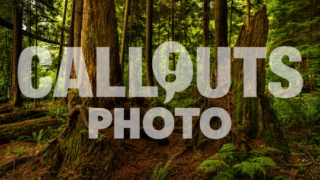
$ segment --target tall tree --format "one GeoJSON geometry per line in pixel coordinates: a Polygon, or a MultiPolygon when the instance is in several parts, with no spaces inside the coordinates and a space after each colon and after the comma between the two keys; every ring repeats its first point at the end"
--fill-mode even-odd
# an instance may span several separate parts
{"type": "Polygon", "coordinates": [[[250,13],[251,7],[249,6],[251,6],[250,2],[251,4],[250,0],[247,0],[246,3],[247,3],[246,10],[246,24],[249,28],[250,22],[250,13]]]}
{"type": "Polygon", "coordinates": [[[152,37],[153,29],[152,31],[153,15],[153,0],[147,0],[147,10],[146,29],[146,61],[147,79],[147,86],[153,86],[154,84],[153,78],[152,63],[152,37]]]}
{"type": "Polygon", "coordinates": [[[208,44],[209,34],[209,19],[210,3],[209,1],[211,0],[204,0],[204,6],[203,23],[203,41],[202,46],[204,47],[208,47],[209,43],[208,44]]]}
{"type": "MultiPolygon", "coordinates": [[[[73,21],[72,23],[73,27],[71,27],[72,29],[70,36],[73,36],[72,40],[73,45],[70,47],[81,47],[81,36],[83,17],[83,0],[74,0],[74,4],[73,5],[74,9],[73,14],[73,21]]],[[[70,78],[76,78],[75,65],[73,62],[72,67],[70,78]]],[[[68,93],[68,102],[72,101],[73,93],[71,92],[72,93],[68,93]]],[[[70,108],[68,103],[68,111],[71,111],[75,105],[76,104],[70,104],[70,108]]],[[[77,53],[75,53],[75,59],[79,58],[77,53]]]]}
{"type": "Polygon", "coordinates": [[[14,21],[13,42],[12,54],[11,71],[11,86],[10,90],[11,94],[10,95],[10,99],[15,107],[21,107],[22,105],[22,100],[21,91],[18,84],[18,64],[20,55],[22,51],[22,35],[23,17],[23,13],[18,4],[15,3],[14,12],[14,21]]]}
{"type": "MultiPolygon", "coordinates": [[[[122,73],[119,58],[119,46],[117,26],[116,11],[115,4],[113,0],[106,1],[104,0],[84,0],[83,11],[83,18],[81,36],[81,45],[83,52],[85,61],[87,66],[88,74],[93,94],[96,95],[96,57],[96,47],[110,47],[110,86],[123,86],[122,73]]],[[[88,101],[89,105],[102,107],[106,105],[108,100],[107,98],[94,98],[88,101]]]]}
{"type": "Polygon", "coordinates": [[[233,10],[234,6],[233,8],[234,2],[234,0],[231,0],[230,14],[229,25],[229,29],[230,27],[229,32],[229,47],[231,47],[231,43],[232,33],[233,22],[232,24],[233,14],[233,10]]]}
{"type": "Polygon", "coordinates": [[[59,72],[62,56],[63,51],[64,39],[65,39],[64,36],[64,31],[66,20],[66,16],[68,4],[68,0],[65,0],[64,12],[63,17],[62,26],[60,38],[60,44],[59,49],[58,62],[57,71],[55,80],[57,83],[57,80],[59,72]]]}
{"type": "Polygon", "coordinates": [[[134,2],[131,3],[130,16],[130,32],[129,43],[129,47],[131,47],[132,39],[132,30],[133,16],[133,4],[134,2]]]}
{"type": "MultiPolygon", "coordinates": [[[[55,158],[57,165],[56,169],[60,175],[71,169],[80,174],[84,174],[81,172],[86,172],[85,176],[91,179],[98,174],[106,179],[112,178],[103,171],[111,171],[111,169],[100,166],[98,164],[107,162],[110,163],[111,159],[106,161],[101,159],[96,161],[95,165],[84,166],[93,160],[90,158],[86,158],[75,166],[74,160],[86,156],[89,151],[91,157],[98,157],[101,151],[101,147],[105,147],[104,150],[110,150],[103,140],[99,146],[95,140],[89,140],[88,133],[81,133],[80,130],[87,130],[88,126],[87,118],[88,116],[87,112],[83,106],[104,107],[108,104],[108,98],[95,98],[80,98],[75,101],[76,106],[69,111],[69,119],[65,130],[56,138],[51,141],[51,145],[48,149],[54,157],[56,156],[61,157],[59,160],[55,158]],[[92,174],[87,172],[98,172],[92,174]],[[72,143],[64,143],[66,142],[74,142],[72,143]]],[[[96,79],[97,75],[96,73],[97,47],[110,47],[110,86],[123,86],[121,68],[119,58],[119,43],[117,27],[116,10],[114,0],[84,0],[83,3],[82,26],[81,35],[81,44],[88,75],[92,91],[95,97],[97,91],[96,86],[97,84],[96,79]]],[[[78,26],[80,21],[78,0],[76,3],[76,14],[74,26],[74,37],[75,46],[79,45],[77,40],[80,37],[79,32],[80,27],[78,26]]],[[[111,152],[106,152],[111,155],[111,152]]]]}
{"type": "MultiPolygon", "coordinates": [[[[35,37],[36,45],[37,48],[38,44],[38,2],[37,0],[35,1],[36,7],[36,30],[35,34],[36,38],[35,37]]],[[[38,59],[36,56],[34,59],[35,66],[34,64],[34,89],[36,89],[37,87],[37,65],[38,59]]],[[[34,109],[36,109],[37,100],[38,99],[34,98],[34,109]]],[[[34,97],[36,97],[36,91],[34,90],[34,97]]],[[[36,50],[37,52],[37,49],[36,50]]]]}
{"type": "MultiPolygon", "coordinates": [[[[69,33],[70,36],[69,41],[69,47],[74,47],[74,29],[75,13],[75,6],[76,0],[72,0],[71,16],[71,23],[69,33]]],[[[61,100],[61,105],[64,106],[68,103],[68,98],[69,94],[67,92],[67,97],[63,97],[61,100]]],[[[70,77],[66,77],[64,78],[68,78],[70,77]]]]}
{"type": "Polygon", "coordinates": [[[126,0],[125,10],[124,21],[122,36],[122,39],[120,59],[121,68],[122,74],[124,71],[124,59],[125,49],[126,37],[126,33],[128,17],[130,4],[131,0],[126,0]]]}
{"type": "MultiPolygon", "coordinates": [[[[171,0],[171,9],[172,13],[171,24],[171,40],[174,41],[175,41],[175,39],[174,34],[175,36],[174,29],[175,27],[174,22],[174,18],[175,4],[175,0],[171,0]]],[[[175,53],[172,54],[173,60],[173,70],[175,70],[175,53]]],[[[172,48],[174,48],[173,46],[172,48]]]]}
{"type": "Polygon", "coordinates": [[[211,82],[213,85],[217,78],[217,48],[220,47],[228,47],[228,20],[227,22],[228,12],[227,1],[225,0],[215,0],[215,47],[216,57],[212,67],[211,74],[211,82]]]}
{"type": "Polygon", "coordinates": [[[83,0],[75,0],[75,9],[74,26],[74,43],[74,47],[81,47],[81,34],[82,28],[83,10],[83,0]]]}

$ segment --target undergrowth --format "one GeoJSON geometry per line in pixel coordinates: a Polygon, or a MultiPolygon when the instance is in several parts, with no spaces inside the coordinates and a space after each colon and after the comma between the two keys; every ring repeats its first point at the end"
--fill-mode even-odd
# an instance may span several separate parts
{"type": "Polygon", "coordinates": [[[276,149],[268,147],[262,147],[258,150],[253,150],[246,152],[239,152],[233,144],[225,144],[217,153],[201,163],[197,170],[202,172],[205,174],[215,173],[214,180],[230,180],[245,176],[246,177],[256,178],[260,179],[265,178],[266,172],[266,167],[269,166],[276,167],[275,161],[269,157],[264,156],[268,153],[273,152],[282,152],[276,149]]]}
{"type": "Polygon", "coordinates": [[[162,162],[158,163],[160,164],[157,164],[153,171],[151,178],[151,180],[166,180],[167,178],[171,173],[171,170],[176,166],[170,166],[170,165],[172,161],[176,155],[175,155],[171,157],[167,162],[164,167],[160,167],[162,164],[162,162]]]}

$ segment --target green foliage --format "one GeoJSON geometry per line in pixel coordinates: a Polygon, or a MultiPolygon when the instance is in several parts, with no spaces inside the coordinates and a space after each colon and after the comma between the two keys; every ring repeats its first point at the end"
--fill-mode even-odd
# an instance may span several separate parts
{"type": "Polygon", "coordinates": [[[176,166],[170,166],[171,162],[174,158],[177,155],[175,155],[171,157],[167,162],[164,167],[161,167],[162,163],[161,161],[159,164],[157,164],[153,171],[151,178],[151,180],[163,180],[167,179],[167,177],[171,174],[171,170],[176,166]]]}
{"type": "Polygon", "coordinates": [[[25,136],[23,135],[18,137],[17,141],[24,141],[29,142],[40,143],[40,142],[45,140],[46,138],[47,140],[48,135],[48,131],[44,131],[43,129],[37,134],[36,132],[32,132],[32,136],[25,136]]]}
{"type": "Polygon", "coordinates": [[[14,154],[22,154],[29,150],[29,147],[25,149],[24,147],[21,147],[17,149],[13,150],[10,145],[9,147],[8,145],[7,149],[9,153],[14,154]]]}
{"type": "Polygon", "coordinates": [[[202,172],[206,174],[209,173],[216,173],[216,176],[212,179],[217,180],[229,180],[236,179],[238,176],[243,175],[253,178],[257,176],[262,177],[261,175],[265,176],[267,172],[266,171],[265,167],[270,166],[276,167],[275,162],[269,157],[263,156],[268,153],[275,152],[281,152],[278,150],[273,148],[267,147],[260,147],[259,150],[252,150],[248,152],[240,152],[236,151],[236,147],[232,144],[225,144],[217,153],[201,163],[197,170],[202,172]]]}
{"type": "Polygon", "coordinates": [[[274,98],[273,102],[273,106],[276,112],[279,119],[282,123],[287,122],[289,123],[289,127],[296,128],[301,128],[301,126],[314,127],[315,123],[317,123],[320,119],[320,97],[318,96],[313,96],[309,94],[302,94],[298,97],[289,99],[282,99],[274,98]]]}
{"type": "Polygon", "coordinates": [[[51,110],[48,112],[48,116],[52,117],[56,117],[54,118],[58,119],[65,117],[63,115],[68,113],[68,111],[67,107],[59,107],[59,108],[55,110],[51,110]]]}

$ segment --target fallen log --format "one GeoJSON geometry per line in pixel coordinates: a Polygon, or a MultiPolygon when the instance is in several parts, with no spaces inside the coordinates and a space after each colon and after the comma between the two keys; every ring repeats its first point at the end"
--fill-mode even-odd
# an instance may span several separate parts
{"type": "Polygon", "coordinates": [[[1,125],[18,122],[23,121],[29,119],[33,119],[42,117],[46,116],[48,111],[44,110],[23,110],[18,111],[15,111],[8,113],[0,115],[0,125],[1,125]]]}
{"type": "Polygon", "coordinates": [[[37,132],[41,130],[42,129],[47,129],[48,127],[57,128],[62,124],[62,121],[49,117],[44,117],[36,119],[20,122],[14,123],[12,124],[0,125],[0,144],[3,144],[8,143],[12,140],[16,140],[19,136],[24,135],[29,135],[33,132],[37,132]]]}
{"type": "Polygon", "coordinates": [[[1,105],[0,106],[0,114],[3,114],[11,112],[18,109],[19,108],[14,107],[10,104],[3,104],[1,105]]]}

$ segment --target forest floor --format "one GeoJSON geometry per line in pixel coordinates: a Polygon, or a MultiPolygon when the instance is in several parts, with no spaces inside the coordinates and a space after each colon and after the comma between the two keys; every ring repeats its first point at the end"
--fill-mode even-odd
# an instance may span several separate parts
{"type": "MultiPolygon", "coordinates": [[[[169,144],[164,147],[153,141],[143,139],[135,140],[130,139],[116,140],[113,137],[113,127],[103,131],[107,139],[108,145],[114,153],[113,162],[113,179],[149,179],[155,166],[162,161],[165,164],[173,155],[177,155],[172,161],[171,165],[174,166],[168,179],[213,179],[209,175],[205,175],[200,172],[196,172],[197,167],[205,160],[216,153],[226,141],[226,139],[218,140],[206,140],[202,154],[193,147],[188,151],[184,151],[186,147],[185,142],[182,138],[181,134],[173,133],[169,138],[169,144]]],[[[268,168],[266,179],[285,179],[289,180],[298,179],[320,179],[320,148],[318,145],[320,141],[320,131],[316,133],[300,127],[298,132],[285,127],[284,132],[291,150],[291,155],[288,162],[283,161],[283,157],[277,156],[272,157],[278,166],[268,168]]],[[[40,153],[45,147],[47,143],[18,142],[15,135],[14,138],[7,141],[0,141],[0,179],[52,179],[50,167],[43,165],[43,157],[40,153]]],[[[15,110],[6,105],[0,105],[2,115],[10,114],[15,110]]],[[[12,124],[25,123],[29,121],[35,126],[42,124],[24,117],[12,124]]],[[[51,104],[45,104],[38,107],[37,110],[43,109],[50,110],[59,108],[51,104]]],[[[262,141],[256,140],[249,140],[256,148],[261,145],[265,145],[262,141]]],[[[0,125],[0,137],[5,135],[1,128],[9,126],[8,124],[0,125]]],[[[18,134],[20,135],[31,135],[34,129],[18,134]]],[[[35,131],[38,132],[45,127],[41,126],[35,131]]],[[[14,128],[7,132],[14,134],[14,128]]],[[[43,117],[37,118],[41,120],[43,117]]],[[[49,120],[54,122],[54,119],[49,120]]]]}

